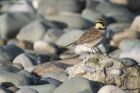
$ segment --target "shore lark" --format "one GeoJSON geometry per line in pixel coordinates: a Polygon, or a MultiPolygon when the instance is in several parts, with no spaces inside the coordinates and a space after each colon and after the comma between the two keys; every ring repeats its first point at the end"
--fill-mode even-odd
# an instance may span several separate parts
{"type": "Polygon", "coordinates": [[[66,47],[72,45],[81,45],[91,48],[91,49],[93,53],[93,49],[95,49],[95,47],[99,45],[101,43],[102,43],[103,40],[105,36],[106,31],[106,27],[103,21],[101,20],[97,20],[95,26],[92,27],[85,32],[79,39],[74,42],[67,45],[66,47]]]}

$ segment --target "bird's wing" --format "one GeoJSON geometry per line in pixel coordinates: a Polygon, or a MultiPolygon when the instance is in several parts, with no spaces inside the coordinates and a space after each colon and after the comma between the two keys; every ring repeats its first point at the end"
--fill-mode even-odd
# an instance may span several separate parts
{"type": "Polygon", "coordinates": [[[80,44],[90,42],[95,42],[99,40],[99,39],[103,37],[103,33],[98,30],[95,28],[90,28],[88,32],[87,30],[80,38],[80,39],[75,42],[78,44],[80,44]]]}

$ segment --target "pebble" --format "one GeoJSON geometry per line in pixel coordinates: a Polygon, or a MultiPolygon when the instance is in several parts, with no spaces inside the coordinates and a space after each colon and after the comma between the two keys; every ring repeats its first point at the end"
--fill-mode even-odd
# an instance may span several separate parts
{"type": "Polygon", "coordinates": [[[128,58],[133,60],[137,62],[138,63],[140,63],[140,59],[139,55],[140,55],[139,53],[140,49],[139,47],[134,47],[132,48],[124,51],[120,54],[120,58],[128,58]]]}
{"type": "Polygon", "coordinates": [[[123,65],[127,67],[131,67],[137,64],[135,61],[128,58],[121,58],[123,59],[119,59],[121,60],[123,65]]]}
{"type": "Polygon", "coordinates": [[[44,41],[36,41],[35,43],[34,41],[33,47],[34,51],[39,54],[56,54],[57,53],[57,49],[55,45],[51,43],[44,41]]]}
{"type": "Polygon", "coordinates": [[[104,15],[101,13],[97,11],[90,9],[85,9],[84,11],[83,9],[82,16],[82,17],[90,21],[95,23],[97,19],[104,19],[104,15]]]}
{"type": "Polygon", "coordinates": [[[81,37],[84,32],[82,30],[78,30],[74,29],[76,30],[72,30],[63,34],[56,42],[57,45],[61,46],[65,46],[77,40],[81,37]]]}
{"type": "Polygon", "coordinates": [[[31,83],[32,84],[36,84],[38,80],[39,79],[26,70],[22,70],[18,72],[18,73],[27,77],[28,77],[31,83]]]}
{"type": "Polygon", "coordinates": [[[135,47],[139,47],[140,45],[140,40],[136,39],[126,39],[122,41],[121,42],[119,46],[120,49],[123,50],[127,50],[131,49],[135,47]]]}
{"type": "Polygon", "coordinates": [[[130,23],[126,22],[128,23],[122,22],[120,23],[115,23],[111,24],[106,28],[110,29],[115,33],[121,32],[125,30],[124,29],[129,27],[130,25],[130,23]]]}
{"type": "MultiPolygon", "coordinates": [[[[5,4],[2,6],[2,10],[0,11],[9,12],[18,12],[31,13],[35,13],[35,11],[31,4],[32,3],[28,0],[20,0],[15,3],[13,4],[8,3],[10,4],[5,4]],[[20,8],[19,9],[19,7],[20,7],[20,8]]],[[[8,2],[8,1],[7,0],[7,2],[8,2]]]]}
{"type": "Polygon", "coordinates": [[[118,59],[122,51],[123,50],[118,49],[116,50],[112,51],[114,52],[109,53],[109,55],[110,57],[118,59]]]}
{"type": "Polygon", "coordinates": [[[113,85],[107,85],[105,86],[104,86],[101,88],[100,89],[97,93],[128,93],[126,92],[120,88],[117,87],[113,85]]]}
{"type": "Polygon", "coordinates": [[[12,62],[12,60],[13,60],[19,55],[24,52],[22,49],[14,45],[5,45],[7,46],[3,46],[3,47],[7,52],[12,62]]]}
{"type": "Polygon", "coordinates": [[[13,93],[13,92],[1,86],[0,87],[0,93],[13,93]]]}
{"type": "Polygon", "coordinates": [[[37,63],[40,64],[44,63],[48,61],[49,61],[50,57],[49,55],[45,54],[40,54],[36,56],[37,63]]]}
{"type": "Polygon", "coordinates": [[[63,83],[53,78],[49,77],[47,78],[43,78],[38,81],[39,84],[49,84],[47,83],[55,85],[57,87],[61,85],[63,83]]]}
{"type": "Polygon", "coordinates": [[[0,81],[1,83],[8,82],[10,83],[8,84],[12,83],[17,86],[22,85],[29,85],[30,83],[29,77],[28,79],[26,76],[16,73],[13,73],[4,71],[0,71],[0,81]]]}
{"type": "Polygon", "coordinates": [[[19,88],[31,88],[39,92],[40,93],[53,93],[53,92],[56,88],[56,86],[51,84],[45,84],[43,85],[36,85],[28,86],[30,85],[26,86],[19,86],[19,88]]]}
{"type": "Polygon", "coordinates": [[[0,61],[6,63],[8,63],[11,59],[7,51],[2,47],[0,47],[0,61]]]}
{"type": "Polygon", "coordinates": [[[140,1],[139,0],[135,0],[135,2],[132,0],[128,0],[128,7],[130,10],[135,12],[139,11],[140,7],[140,1]]]}
{"type": "Polygon", "coordinates": [[[16,36],[16,35],[22,27],[30,22],[35,19],[35,16],[31,14],[18,12],[9,12],[5,13],[1,15],[0,16],[0,28],[1,26],[0,31],[1,35],[0,36],[5,39],[10,38],[12,38],[16,36]]]}
{"type": "Polygon", "coordinates": [[[43,38],[44,41],[55,43],[64,32],[64,31],[58,28],[52,28],[48,29],[43,38]]]}
{"type": "Polygon", "coordinates": [[[25,26],[20,30],[16,37],[18,40],[27,41],[34,42],[42,39],[47,29],[49,29],[49,26],[45,26],[43,22],[40,20],[38,19],[25,26]],[[36,33],[38,34],[35,34],[36,33]]]}
{"type": "Polygon", "coordinates": [[[63,23],[68,27],[66,28],[71,28],[82,29],[86,29],[92,26],[93,24],[93,23],[84,18],[79,15],[71,14],[64,14],[66,15],[62,14],[64,15],[60,14],[62,15],[58,14],[60,15],[46,16],[45,18],[49,20],[63,23]]]}
{"type": "Polygon", "coordinates": [[[131,24],[130,28],[132,31],[136,31],[140,32],[140,24],[139,26],[140,22],[139,24],[140,18],[140,16],[136,16],[131,24]]]}
{"type": "Polygon", "coordinates": [[[29,54],[25,53],[23,53],[19,55],[13,60],[13,63],[17,63],[21,64],[24,68],[32,66],[37,65],[37,63],[36,59],[29,54]]]}
{"type": "Polygon", "coordinates": [[[85,1],[77,0],[66,0],[68,1],[63,0],[59,0],[59,3],[55,3],[57,2],[57,0],[53,0],[51,1],[48,0],[44,1],[40,1],[38,7],[39,10],[37,11],[41,14],[46,14],[49,10],[50,12],[50,8],[52,8],[56,10],[54,11],[61,12],[77,12],[75,13],[80,12],[83,10],[83,9],[85,5],[85,1]]]}
{"type": "Polygon", "coordinates": [[[128,5],[128,0],[108,0],[115,4],[126,5],[128,5]]]}
{"type": "Polygon", "coordinates": [[[68,79],[68,75],[64,72],[60,73],[51,73],[45,74],[41,77],[43,78],[41,79],[50,77],[59,81],[62,82],[66,81],[68,79]]]}
{"type": "Polygon", "coordinates": [[[113,71],[112,69],[110,73],[117,76],[121,76],[123,72],[122,71],[121,69],[113,69],[113,71]]]}
{"type": "Polygon", "coordinates": [[[70,78],[70,79],[66,81],[57,88],[56,89],[54,92],[55,93],[65,93],[67,90],[67,93],[76,93],[80,92],[87,93],[95,93],[93,91],[95,90],[93,89],[92,89],[90,85],[90,81],[82,77],[72,77],[74,78],[70,78]]]}
{"type": "Polygon", "coordinates": [[[53,62],[49,62],[38,65],[32,72],[33,73],[38,76],[42,76],[49,73],[60,73],[64,71],[64,69],[66,69],[69,65],[59,62],[55,61],[51,61],[53,62]]]}
{"type": "Polygon", "coordinates": [[[29,88],[22,88],[15,92],[16,93],[40,93],[35,90],[36,89],[29,88]]]}

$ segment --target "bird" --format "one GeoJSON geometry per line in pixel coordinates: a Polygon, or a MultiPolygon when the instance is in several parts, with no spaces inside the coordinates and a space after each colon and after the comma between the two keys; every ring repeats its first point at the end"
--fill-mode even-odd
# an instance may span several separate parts
{"type": "Polygon", "coordinates": [[[93,53],[93,49],[96,51],[94,48],[100,44],[101,44],[104,39],[106,32],[106,26],[104,22],[102,21],[104,20],[98,19],[95,24],[95,26],[93,26],[83,33],[83,35],[77,40],[65,46],[66,47],[73,45],[81,45],[91,48],[91,49],[93,53]]]}

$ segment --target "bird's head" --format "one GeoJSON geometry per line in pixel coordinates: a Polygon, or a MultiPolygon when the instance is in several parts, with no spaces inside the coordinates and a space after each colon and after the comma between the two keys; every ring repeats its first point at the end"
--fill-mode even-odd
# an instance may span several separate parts
{"type": "Polygon", "coordinates": [[[105,30],[106,28],[105,24],[104,24],[103,20],[97,20],[95,26],[95,28],[101,30],[105,30]]]}

